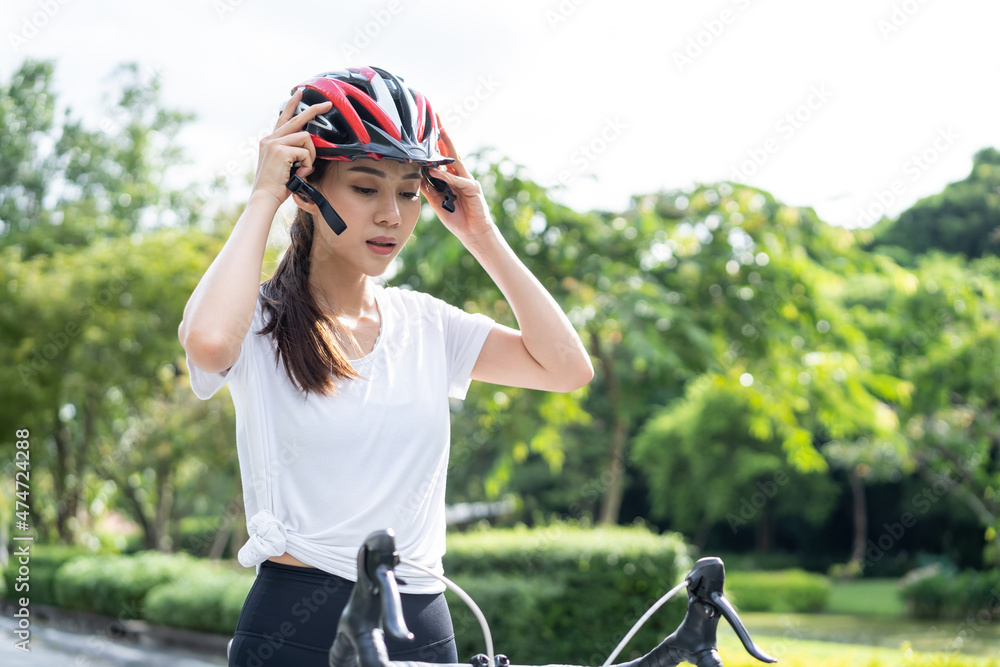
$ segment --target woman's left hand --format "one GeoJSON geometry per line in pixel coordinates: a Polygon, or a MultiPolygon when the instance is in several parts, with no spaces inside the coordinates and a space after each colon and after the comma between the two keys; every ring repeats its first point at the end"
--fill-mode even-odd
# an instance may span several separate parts
{"type": "Polygon", "coordinates": [[[431,169],[431,175],[448,183],[456,197],[454,214],[442,209],[444,194],[438,192],[423,179],[421,179],[421,190],[444,225],[461,240],[469,238],[491,231],[495,226],[479,182],[474,179],[464,164],[447,132],[441,127],[440,132],[443,155],[454,158],[454,162],[441,169],[431,169]]]}

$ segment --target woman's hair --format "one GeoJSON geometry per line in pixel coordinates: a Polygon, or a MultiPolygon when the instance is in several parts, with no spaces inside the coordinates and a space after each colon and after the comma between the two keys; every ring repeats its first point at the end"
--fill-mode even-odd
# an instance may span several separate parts
{"type": "MultiPolygon", "coordinates": [[[[314,216],[298,208],[290,230],[290,243],[272,276],[262,283],[263,311],[270,317],[268,322],[257,334],[271,334],[277,345],[277,353],[291,382],[304,393],[314,392],[323,395],[333,395],[337,392],[336,380],[362,377],[347,361],[343,350],[334,335],[335,330],[352,339],[350,334],[338,321],[321,310],[309,285],[310,257],[314,236],[314,216]]],[[[330,164],[329,160],[319,159],[314,162],[314,170],[305,179],[317,185],[324,177],[330,164]]]]}

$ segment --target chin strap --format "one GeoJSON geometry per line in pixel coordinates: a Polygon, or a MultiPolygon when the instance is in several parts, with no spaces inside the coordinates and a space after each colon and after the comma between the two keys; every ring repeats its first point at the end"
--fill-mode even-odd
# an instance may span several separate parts
{"type": "Polygon", "coordinates": [[[339,235],[346,230],[346,224],[341,217],[333,208],[322,194],[315,188],[294,173],[298,166],[296,162],[292,168],[292,174],[285,186],[295,195],[309,199],[318,207],[326,222],[335,234],[339,235]]]}

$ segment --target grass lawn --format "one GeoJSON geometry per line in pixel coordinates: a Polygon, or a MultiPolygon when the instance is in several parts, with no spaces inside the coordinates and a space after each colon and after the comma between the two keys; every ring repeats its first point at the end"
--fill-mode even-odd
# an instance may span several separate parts
{"type": "MultiPolygon", "coordinates": [[[[901,665],[908,667],[1000,667],[1000,659],[988,657],[953,654],[916,652],[908,646],[888,648],[784,638],[778,639],[760,637],[754,639],[766,652],[777,658],[779,667],[887,667],[901,665]]],[[[719,653],[726,667],[760,667],[764,664],[748,655],[732,630],[719,626],[719,653]]]]}
{"type": "MultiPolygon", "coordinates": [[[[779,665],[790,667],[813,665],[825,667],[903,665],[915,667],[1000,667],[1000,623],[986,623],[974,626],[952,620],[934,622],[909,619],[893,579],[869,579],[833,583],[827,611],[815,614],[747,613],[741,614],[753,638],[764,651],[779,658],[779,665]]],[[[737,667],[761,664],[747,655],[733,632],[723,622],[719,631],[720,652],[727,667],[737,667]]]]}
{"type": "Polygon", "coordinates": [[[863,579],[852,581],[833,581],[827,612],[833,614],[845,614],[865,616],[903,617],[907,609],[899,595],[895,579],[863,579]]]}

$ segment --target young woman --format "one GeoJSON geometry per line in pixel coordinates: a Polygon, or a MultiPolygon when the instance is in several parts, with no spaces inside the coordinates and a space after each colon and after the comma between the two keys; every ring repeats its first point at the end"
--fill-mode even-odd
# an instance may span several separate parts
{"type": "MultiPolygon", "coordinates": [[[[444,487],[449,447],[449,396],[463,400],[471,380],[552,391],[572,391],[594,377],[589,355],[560,307],[510,249],[491,218],[480,184],[471,176],[425,98],[388,72],[374,68],[352,68],[322,75],[299,85],[278,119],[274,132],[261,141],[256,177],[248,205],[188,301],[178,333],[186,355],[194,393],[205,400],[228,382],[236,410],[238,452],[250,538],[239,552],[239,561],[259,574],[244,604],[230,651],[230,665],[324,665],[356,573],[357,550],[371,531],[392,528],[400,554],[440,574],[445,544],[444,487]],[[422,192],[440,219],[490,275],[510,303],[520,332],[416,291],[382,286],[376,281],[409,239],[420,215],[422,192]],[[298,208],[290,231],[291,243],[270,279],[259,283],[268,232],[279,206],[291,195],[298,208]]],[[[391,658],[457,662],[452,625],[440,582],[417,568],[399,566],[404,615],[416,639],[406,644],[387,638],[391,658]]]]}

